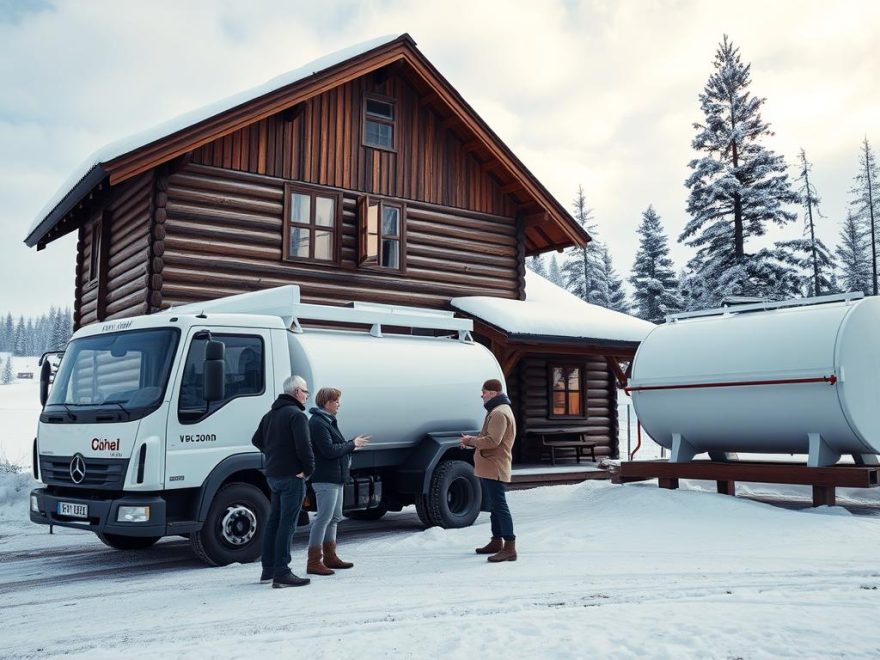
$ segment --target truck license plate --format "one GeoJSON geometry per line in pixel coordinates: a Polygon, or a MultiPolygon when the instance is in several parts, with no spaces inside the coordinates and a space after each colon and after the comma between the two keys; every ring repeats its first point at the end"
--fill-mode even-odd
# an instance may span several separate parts
{"type": "Polygon", "coordinates": [[[79,518],[88,518],[88,505],[75,503],[63,502],[57,502],[57,513],[60,515],[79,518]]]}

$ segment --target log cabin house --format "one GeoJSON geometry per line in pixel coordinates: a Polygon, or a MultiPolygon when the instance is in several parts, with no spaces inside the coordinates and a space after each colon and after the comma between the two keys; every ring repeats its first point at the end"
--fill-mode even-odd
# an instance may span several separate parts
{"type": "Polygon", "coordinates": [[[405,35],[375,40],[326,57],[238,95],[102,149],[62,187],[36,219],[25,242],[39,249],[66,233],[78,231],[74,313],[76,328],[99,321],[153,312],[166,307],[292,283],[299,284],[303,301],[342,305],[355,301],[451,309],[475,319],[476,338],[492,349],[503,368],[520,426],[515,459],[520,463],[540,461],[554,440],[576,440],[589,448],[591,458],[618,455],[617,382],[651,324],[586,304],[537,276],[526,275],[525,256],[587,244],[589,236],[405,35]]]}

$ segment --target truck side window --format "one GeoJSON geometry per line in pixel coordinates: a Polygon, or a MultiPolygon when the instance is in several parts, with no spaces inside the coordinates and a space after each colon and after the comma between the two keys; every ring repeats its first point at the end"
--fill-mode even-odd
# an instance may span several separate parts
{"type": "Polygon", "coordinates": [[[265,388],[265,374],[263,341],[261,337],[248,335],[212,334],[212,339],[222,341],[225,346],[225,398],[220,401],[213,401],[208,408],[204,398],[204,361],[207,336],[197,336],[191,342],[184,367],[181,382],[178,409],[178,418],[181,423],[195,423],[205,418],[235,398],[261,395],[265,388]]]}

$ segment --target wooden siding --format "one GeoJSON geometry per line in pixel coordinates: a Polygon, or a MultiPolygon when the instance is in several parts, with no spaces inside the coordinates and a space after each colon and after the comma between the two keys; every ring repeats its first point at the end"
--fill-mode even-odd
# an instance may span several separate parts
{"type": "Polygon", "coordinates": [[[439,207],[407,201],[406,273],[374,268],[359,268],[357,262],[356,194],[344,190],[341,239],[341,263],[337,265],[287,262],[282,259],[282,237],[283,179],[190,164],[169,176],[162,253],[156,261],[162,280],[162,306],[187,303],[292,283],[300,285],[304,302],[342,303],[354,300],[445,307],[451,297],[482,294],[518,298],[519,262],[514,219],[439,207]]]}
{"type": "Polygon", "coordinates": [[[97,321],[137,315],[146,312],[147,278],[149,263],[151,202],[153,178],[152,173],[138,177],[125,185],[79,230],[74,319],[77,328],[97,321]],[[100,259],[100,277],[93,281],[90,276],[93,230],[94,223],[103,221],[105,225],[102,240],[104,253],[100,259]]]}
{"type": "Polygon", "coordinates": [[[599,441],[595,452],[597,457],[618,457],[617,393],[615,380],[604,358],[592,356],[563,356],[546,355],[524,357],[508,379],[508,390],[517,413],[518,429],[517,446],[514,457],[517,462],[539,462],[541,450],[540,442],[526,433],[533,428],[586,426],[591,439],[599,441]],[[585,400],[587,416],[583,418],[550,418],[548,364],[563,364],[583,367],[586,386],[585,400]]]}
{"type": "Polygon", "coordinates": [[[192,156],[196,163],[328,186],[510,217],[515,216],[518,207],[491,171],[492,163],[481,163],[474,154],[474,141],[459,136],[448,118],[442,115],[401,76],[393,75],[377,84],[374,76],[365,76],[317,96],[291,109],[260,121],[197,149],[192,156]],[[362,102],[365,93],[376,93],[394,100],[396,105],[395,152],[363,146],[362,102]]]}

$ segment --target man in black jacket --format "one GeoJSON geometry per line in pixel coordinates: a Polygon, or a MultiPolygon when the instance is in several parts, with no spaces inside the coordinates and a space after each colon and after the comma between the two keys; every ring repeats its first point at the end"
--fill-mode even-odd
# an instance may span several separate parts
{"type": "Polygon", "coordinates": [[[292,375],[285,380],[283,386],[284,393],[278,397],[261,421],[251,441],[264,455],[264,469],[268,484],[272,492],[270,514],[263,537],[261,582],[272,582],[274,588],[307,585],[311,580],[295,576],[289,568],[291,543],[306,491],[305,481],[315,470],[315,462],[304,404],[309,394],[306,381],[300,376],[292,375]]]}

